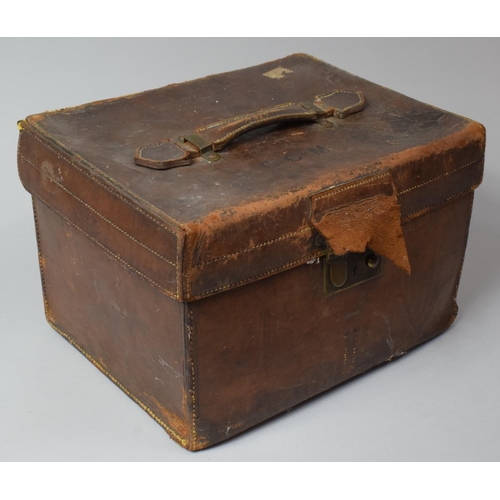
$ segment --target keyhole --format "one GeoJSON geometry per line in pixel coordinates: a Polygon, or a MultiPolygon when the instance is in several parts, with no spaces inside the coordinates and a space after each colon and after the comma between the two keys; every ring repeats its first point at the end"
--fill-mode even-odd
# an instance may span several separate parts
{"type": "Polygon", "coordinates": [[[354,266],[353,269],[353,277],[356,277],[357,273],[357,266],[354,266]]]}

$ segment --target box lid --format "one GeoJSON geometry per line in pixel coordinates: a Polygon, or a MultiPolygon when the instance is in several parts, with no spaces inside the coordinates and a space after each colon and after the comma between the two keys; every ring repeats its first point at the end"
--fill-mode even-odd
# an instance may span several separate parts
{"type": "Polygon", "coordinates": [[[359,250],[369,244],[406,272],[411,272],[401,227],[406,221],[476,187],[481,182],[485,139],[484,128],[478,123],[422,103],[348,73],[312,57],[299,54],[261,65],[132,95],[31,116],[20,123],[19,162],[20,175],[25,187],[118,260],[168,295],[180,300],[193,300],[237,287],[313,260],[325,253],[325,247],[317,244],[320,233],[336,253],[359,250]],[[304,118],[306,122],[276,123],[278,118],[285,120],[304,118]],[[196,141],[201,137],[210,147],[196,141]]]}

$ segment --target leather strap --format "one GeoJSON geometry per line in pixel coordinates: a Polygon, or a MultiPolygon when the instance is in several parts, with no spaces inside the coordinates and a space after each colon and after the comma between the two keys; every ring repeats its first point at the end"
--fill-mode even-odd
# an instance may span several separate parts
{"type": "Polygon", "coordinates": [[[316,96],[313,102],[287,103],[266,108],[253,112],[225,119],[197,129],[195,133],[186,135],[176,139],[169,139],[139,148],[136,152],[134,160],[137,165],[158,169],[167,169],[190,164],[192,159],[208,153],[212,155],[210,159],[214,158],[213,152],[221,150],[235,138],[251,130],[265,126],[290,121],[314,121],[331,117],[342,119],[363,109],[365,102],[362,92],[347,90],[335,90],[327,94],[316,96]]]}

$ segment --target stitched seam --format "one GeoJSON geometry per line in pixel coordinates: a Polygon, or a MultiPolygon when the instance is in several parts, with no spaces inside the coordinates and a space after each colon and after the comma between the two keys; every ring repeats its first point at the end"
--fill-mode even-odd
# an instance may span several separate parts
{"type": "Polygon", "coordinates": [[[283,235],[279,237],[259,244],[253,247],[247,248],[243,250],[221,256],[208,261],[202,263],[192,267],[195,268],[199,268],[211,263],[224,259],[228,257],[232,257],[263,247],[272,243],[284,240],[290,237],[301,233],[307,231],[314,230],[309,226],[300,229],[294,232],[283,235]]]}
{"type": "Polygon", "coordinates": [[[188,265],[187,268],[185,275],[186,281],[186,285],[187,291],[186,289],[187,295],[187,297],[190,297],[191,293],[191,289],[190,272],[190,268],[188,265]]]}
{"type": "Polygon", "coordinates": [[[164,140],[153,144],[148,144],[142,147],[140,147],[137,151],[139,155],[144,149],[146,149],[152,147],[156,147],[166,142],[171,142],[168,140],[164,140]]]}
{"type": "Polygon", "coordinates": [[[358,101],[355,103],[345,108],[342,108],[342,112],[344,112],[356,106],[362,102],[362,100],[359,96],[359,93],[354,91],[337,91],[340,93],[352,94],[354,93],[358,95],[358,101]]]}
{"type": "MultiPolygon", "coordinates": [[[[154,144],[149,144],[142,147],[137,150],[137,152],[136,156],[138,156],[142,158],[141,155],[143,150],[159,146],[165,143],[171,143],[171,141],[169,140],[164,140],[158,142],[154,144]]],[[[181,156],[177,156],[179,157],[169,159],[169,161],[185,159],[189,157],[189,153],[186,151],[180,149],[179,147],[179,151],[185,153],[181,156]]],[[[153,160],[149,159],[145,159],[153,162],[157,162],[159,160],[153,160]]],[[[163,161],[165,160],[161,160],[159,161],[163,161]]]]}
{"type": "Polygon", "coordinates": [[[36,135],[27,129],[23,129],[21,133],[25,132],[32,136],[36,140],[53,152],[58,156],[58,158],[73,166],[78,170],[111,193],[129,205],[135,210],[142,214],[159,226],[178,237],[177,233],[166,226],[129,200],[118,192],[96,177],[92,175],[87,171],[65,157],[66,156],[61,155],[61,151],[58,151],[42,140],[36,135]]]}
{"type": "Polygon", "coordinates": [[[478,184],[468,189],[462,191],[443,200],[430,205],[425,208],[409,214],[404,217],[403,221],[407,221],[407,220],[423,213],[431,209],[439,206],[446,203],[451,200],[458,197],[473,191],[480,185],[478,184]]]}
{"type": "Polygon", "coordinates": [[[179,260],[181,251],[181,243],[184,244],[184,243],[185,242],[178,237],[176,239],[176,262],[175,266],[176,272],[175,270],[176,276],[176,297],[180,297],[181,295],[181,272],[179,260]]]}
{"type": "Polygon", "coordinates": [[[449,175],[459,171],[478,162],[482,161],[482,157],[481,159],[477,159],[464,165],[453,170],[437,176],[427,181],[421,183],[415,186],[413,186],[400,192],[399,191],[399,195],[403,195],[404,194],[412,191],[428,184],[432,182],[445,177],[449,175]]]}
{"type": "Polygon", "coordinates": [[[214,293],[218,291],[224,290],[235,286],[249,282],[258,278],[261,278],[293,266],[324,255],[324,252],[318,251],[308,256],[294,261],[282,266],[246,279],[227,285],[204,292],[197,296],[192,297],[193,299],[200,298],[209,294],[214,293]]]}
{"type": "Polygon", "coordinates": [[[356,94],[358,95],[358,101],[355,103],[347,107],[341,109],[340,111],[344,112],[356,106],[362,102],[362,100],[360,96],[358,91],[337,90],[329,94],[319,96],[320,99],[328,97],[337,93],[356,94]]]}
{"type": "Polygon", "coordinates": [[[105,221],[128,237],[133,241],[174,267],[177,265],[170,261],[160,254],[139,241],[132,236],[124,230],[118,226],[101,214],[91,206],[81,199],[76,195],[60,183],[45,173],[28,159],[22,155],[19,156],[28,163],[43,175],[52,182],[57,185],[66,192],[82,204],[101,218],[105,221]]]}
{"type": "Polygon", "coordinates": [[[196,409],[196,389],[194,355],[193,330],[193,314],[188,304],[189,315],[188,336],[189,349],[189,353],[191,376],[191,387],[190,391],[192,410],[192,422],[191,426],[192,438],[192,449],[195,449],[197,437],[196,420],[197,416],[196,409]]]}
{"type": "MultiPolygon", "coordinates": [[[[245,123],[247,124],[241,126],[237,129],[233,130],[221,138],[217,139],[212,142],[219,144],[223,142],[232,137],[239,132],[248,128],[249,123],[245,123]]],[[[315,112],[300,114],[296,112],[295,113],[279,115],[279,119],[283,119],[295,117],[299,117],[316,116],[315,112]]],[[[251,122],[251,124],[255,124],[264,123],[269,120],[276,118],[277,117],[270,117],[266,119],[255,120],[254,122],[251,122]]]]}
{"type": "Polygon", "coordinates": [[[48,321],[51,327],[61,335],[72,345],[77,349],[117,386],[136,403],[151,417],[160,425],[177,441],[184,445],[187,445],[187,439],[183,438],[162,420],[147,406],[132,393],[112,375],[86,351],[67,334],[53,324],[52,322],[48,321]]]}
{"type": "Polygon", "coordinates": [[[334,189],[327,194],[317,197],[313,197],[313,200],[316,201],[329,197],[337,193],[368,183],[376,179],[386,176],[391,175],[390,170],[381,174],[373,176],[367,179],[345,186],[334,189]]]}
{"type": "MultiPolygon", "coordinates": [[[[206,126],[198,129],[197,132],[205,131],[214,127],[218,126],[255,115],[255,112],[253,112],[229,118],[206,126]]],[[[320,100],[323,97],[328,97],[337,93],[355,94],[358,95],[358,101],[346,107],[341,109],[342,113],[355,107],[362,102],[358,91],[335,90],[334,92],[320,96],[320,100]]],[[[274,110],[284,109],[291,106],[300,105],[300,103],[287,103],[285,104],[262,109],[257,112],[260,112],[274,110]]],[[[236,133],[247,128],[248,124],[246,124],[231,132],[225,136],[217,140],[216,142],[221,142],[236,133]]],[[[280,118],[286,118],[298,116],[296,112],[292,114],[284,115],[280,115],[280,118]]],[[[302,115],[301,113],[299,116],[311,116],[317,114],[313,112],[302,115]]],[[[264,122],[266,120],[256,120],[254,123],[264,122]]]]}
{"type": "Polygon", "coordinates": [[[45,315],[48,321],[48,315],[49,313],[47,296],[43,265],[42,266],[42,261],[41,244],[39,228],[38,219],[36,211],[35,202],[34,198],[32,196],[32,202],[34,217],[36,237],[38,250],[38,257],[40,270],[42,289],[44,308],[45,315]]]}
{"type": "Polygon", "coordinates": [[[38,247],[39,260],[41,277],[44,308],[47,321],[51,327],[59,333],[74,346],[99,369],[126,394],[138,404],[141,408],[170,434],[172,438],[178,441],[183,445],[187,445],[187,440],[181,437],[163,421],[149,408],[130,392],[100,365],[97,361],[72,339],[65,333],[53,324],[48,317],[48,313],[49,311],[43,267],[41,261],[42,258],[41,251],[38,220],[34,200],[32,196],[32,201],[34,216],[36,236],[38,247]]]}
{"type": "MultiPolygon", "coordinates": [[[[204,131],[217,126],[232,122],[233,121],[249,117],[255,115],[256,112],[252,112],[234,116],[208,125],[197,129],[197,132],[204,131]]],[[[287,107],[293,106],[298,103],[285,103],[283,104],[274,106],[267,108],[263,108],[257,112],[261,112],[261,111],[285,109],[287,107]]]]}
{"type": "Polygon", "coordinates": [[[158,289],[162,292],[171,297],[178,299],[179,295],[175,295],[163,288],[157,283],[153,280],[147,276],[125,261],[120,257],[87,233],[77,225],[52,206],[45,200],[39,195],[35,194],[35,196],[39,199],[57,214],[78,230],[97,245],[124,265],[148,281],[152,284],[158,289]]]}

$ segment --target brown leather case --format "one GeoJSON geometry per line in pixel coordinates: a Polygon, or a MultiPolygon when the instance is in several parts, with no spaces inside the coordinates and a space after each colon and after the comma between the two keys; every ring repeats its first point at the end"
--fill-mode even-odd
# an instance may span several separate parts
{"type": "Polygon", "coordinates": [[[20,179],[33,197],[46,316],[49,323],[164,428],[174,440],[192,451],[218,443],[358,374],[395,357],[446,330],[458,313],[455,300],[467,239],[474,189],[481,183],[486,132],[480,124],[414,100],[350,74],[307,55],[294,55],[263,65],[136,94],[28,117],[20,123],[18,162],[20,179]]]}

